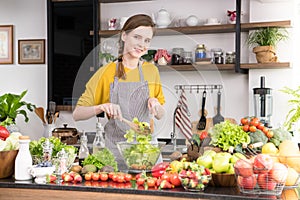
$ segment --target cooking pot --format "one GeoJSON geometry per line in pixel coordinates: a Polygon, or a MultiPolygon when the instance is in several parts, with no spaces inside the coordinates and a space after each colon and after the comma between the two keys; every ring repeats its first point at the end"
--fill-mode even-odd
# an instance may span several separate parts
{"type": "Polygon", "coordinates": [[[67,124],[63,124],[64,127],[60,128],[57,128],[53,129],[52,134],[55,138],[56,137],[60,138],[61,142],[66,143],[68,145],[72,145],[77,143],[79,139],[79,133],[76,128],[71,128],[67,127],[67,124]]]}

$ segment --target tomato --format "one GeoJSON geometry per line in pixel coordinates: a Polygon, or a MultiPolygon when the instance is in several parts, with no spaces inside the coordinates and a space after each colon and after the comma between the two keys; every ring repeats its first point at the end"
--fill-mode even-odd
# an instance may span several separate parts
{"type": "Polygon", "coordinates": [[[251,117],[250,125],[257,127],[259,124],[260,123],[258,118],[254,117],[252,119],[251,117]]]}
{"type": "Polygon", "coordinates": [[[9,138],[10,133],[9,132],[4,126],[0,126],[0,138],[5,141],[8,136],[9,138]]]}
{"type": "Polygon", "coordinates": [[[246,125],[250,123],[249,122],[248,118],[245,117],[241,119],[241,123],[242,125],[246,125]]]}
{"type": "Polygon", "coordinates": [[[115,173],[116,172],[109,172],[108,176],[110,180],[111,178],[112,180],[112,178],[115,173]]]}
{"type": "Polygon", "coordinates": [[[85,174],[84,177],[85,180],[88,181],[92,180],[92,174],[94,173],[91,172],[89,172],[85,174]]]}
{"type": "Polygon", "coordinates": [[[125,179],[123,174],[118,174],[117,177],[117,181],[118,183],[122,183],[125,182],[125,179]]]}
{"type": "Polygon", "coordinates": [[[140,178],[142,175],[142,173],[140,173],[136,175],[135,178],[136,180],[140,178]]]}
{"type": "Polygon", "coordinates": [[[168,173],[164,173],[161,177],[162,180],[165,180],[169,182],[170,180],[170,174],[168,173]]]}
{"type": "Polygon", "coordinates": [[[269,138],[272,138],[274,136],[274,132],[270,130],[269,130],[267,134],[265,135],[269,138]]]}
{"type": "Polygon", "coordinates": [[[125,174],[124,177],[126,182],[127,182],[131,181],[132,177],[132,175],[130,174],[125,174]]]}
{"type": "Polygon", "coordinates": [[[93,173],[92,176],[92,180],[94,181],[98,181],[100,176],[99,173],[93,173]]]}
{"type": "Polygon", "coordinates": [[[62,180],[64,180],[66,175],[68,175],[67,171],[66,173],[65,171],[61,176],[62,180]]]}
{"type": "Polygon", "coordinates": [[[249,127],[249,131],[252,132],[256,132],[257,129],[256,126],[252,125],[249,127]]]}
{"type": "Polygon", "coordinates": [[[111,177],[112,181],[117,182],[118,174],[115,173],[112,177],[112,179],[111,177]]]}
{"type": "Polygon", "coordinates": [[[249,130],[249,125],[247,124],[245,125],[243,125],[243,130],[246,132],[250,131],[249,130]]]}
{"type": "Polygon", "coordinates": [[[147,183],[148,187],[154,187],[156,184],[156,182],[154,178],[149,178],[148,180],[147,178],[147,183]]]}
{"type": "Polygon", "coordinates": [[[208,136],[208,132],[206,131],[202,131],[200,136],[200,140],[202,140],[206,138],[208,136]]]}
{"type": "Polygon", "coordinates": [[[181,182],[177,173],[172,173],[174,174],[170,174],[170,183],[174,185],[176,188],[176,186],[180,186],[181,184],[181,182]]]}
{"type": "Polygon", "coordinates": [[[269,131],[269,128],[265,127],[264,126],[263,130],[262,130],[265,135],[267,135],[269,131]]]}
{"type": "Polygon", "coordinates": [[[145,179],[140,177],[140,178],[137,179],[136,182],[137,185],[143,185],[145,183],[145,179]]]}
{"type": "Polygon", "coordinates": [[[263,123],[258,123],[260,124],[256,127],[260,130],[263,130],[264,126],[265,127],[263,123]]]}
{"type": "Polygon", "coordinates": [[[108,174],[106,173],[100,173],[100,175],[99,179],[102,181],[107,181],[108,179],[108,174]]]}

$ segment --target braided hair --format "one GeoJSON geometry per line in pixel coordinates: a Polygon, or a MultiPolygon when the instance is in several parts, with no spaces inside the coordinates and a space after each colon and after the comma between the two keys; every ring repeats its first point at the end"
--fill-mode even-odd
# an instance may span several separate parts
{"type": "Polygon", "coordinates": [[[123,59],[124,43],[122,40],[122,34],[123,32],[128,33],[137,28],[140,26],[149,26],[153,28],[153,32],[155,31],[154,29],[155,25],[150,16],[143,14],[136,14],[138,15],[131,16],[125,23],[121,30],[120,35],[119,41],[118,58],[117,57],[118,65],[118,69],[116,72],[116,76],[119,78],[126,79],[126,75],[123,63],[122,64],[123,59]]]}

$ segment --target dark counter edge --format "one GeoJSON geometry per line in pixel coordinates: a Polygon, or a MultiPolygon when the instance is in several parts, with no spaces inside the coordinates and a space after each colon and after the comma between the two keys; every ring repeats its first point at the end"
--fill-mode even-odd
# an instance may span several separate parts
{"type": "MultiPolygon", "coordinates": [[[[237,188],[227,187],[229,188],[223,187],[218,187],[220,188],[214,187],[206,188],[205,192],[190,192],[179,189],[173,188],[175,189],[155,190],[142,190],[130,188],[117,188],[103,187],[85,186],[81,184],[72,185],[54,184],[47,184],[25,183],[17,183],[12,179],[0,179],[0,188],[10,188],[33,189],[56,190],[72,191],[91,192],[113,193],[134,194],[145,195],[162,196],[177,197],[198,199],[201,198],[213,199],[216,200],[220,199],[225,200],[234,200],[232,199],[241,200],[245,199],[250,200],[258,200],[256,199],[267,200],[272,199],[271,196],[267,197],[266,196],[248,195],[240,194],[237,188]],[[237,190],[237,194],[223,194],[227,190],[233,190],[237,190]]],[[[278,200],[281,198],[277,196],[278,200]]]]}

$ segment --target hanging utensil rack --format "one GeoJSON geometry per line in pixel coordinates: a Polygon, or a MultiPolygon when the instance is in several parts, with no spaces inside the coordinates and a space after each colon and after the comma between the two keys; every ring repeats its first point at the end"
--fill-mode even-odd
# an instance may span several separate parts
{"type": "Polygon", "coordinates": [[[224,87],[221,85],[217,85],[209,84],[207,85],[175,85],[174,87],[176,91],[177,94],[179,92],[177,91],[184,89],[182,90],[189,91],[190,91],[191,94],[193,91],[196,91],[198,94],[200,90],[207,90],[213,92],[215,90],[221,91],[220,90],[224,87]]]}

